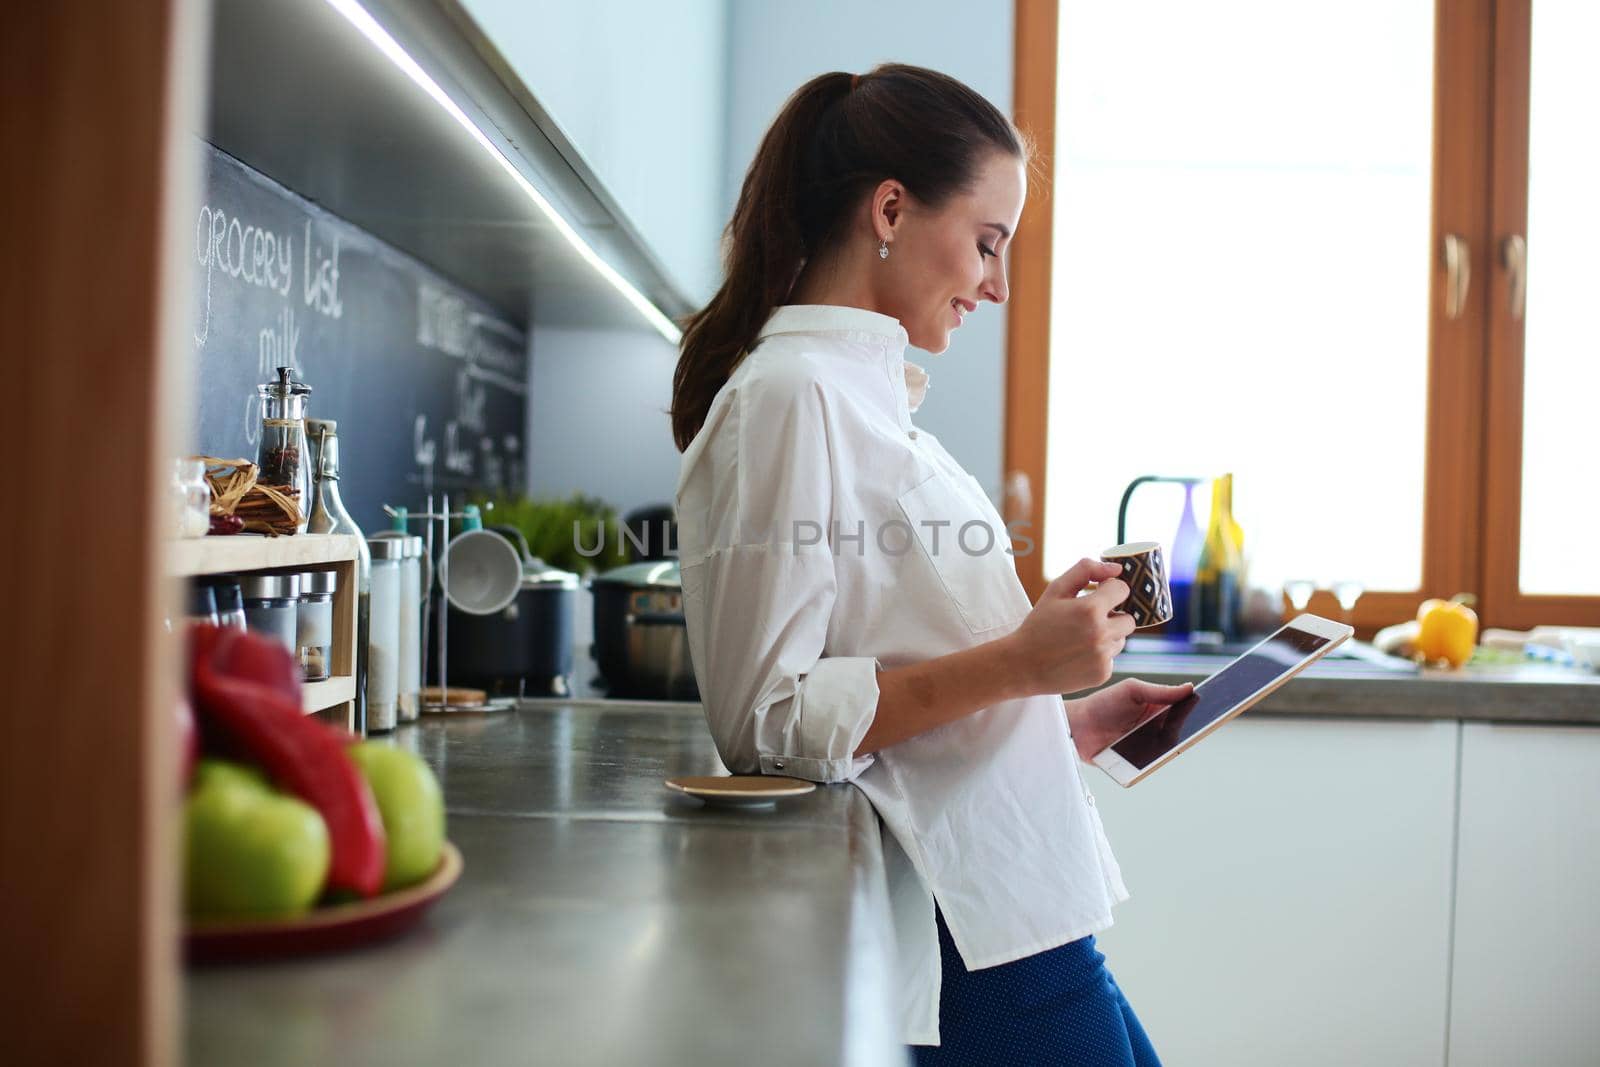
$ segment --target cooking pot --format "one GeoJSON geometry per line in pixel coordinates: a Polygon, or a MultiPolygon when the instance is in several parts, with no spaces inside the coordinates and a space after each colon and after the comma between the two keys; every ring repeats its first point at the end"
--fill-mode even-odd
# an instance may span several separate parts
{"type": "Polygon", "coordinates": [[[607,571],[589,580],[594,598],[594,640],[591,651],[609,696],[644,699],[695,700],[700,699],[691,661],[683,612],[679,565],[676,559],[627,564],[607,571]]]}
{"type": "Polygon", "coordinates": [[[523,564],[519,589],[507,607],[487,615],[469,614],[451,605],[449,619],[449,682],[476,686],[497,693],[534,696],[570,694],[573,665],[574,619],[579,576],[550,566],[530,555],[524,537],[515,527],[497,526],[488,529],[513,543],[523,564]]]}

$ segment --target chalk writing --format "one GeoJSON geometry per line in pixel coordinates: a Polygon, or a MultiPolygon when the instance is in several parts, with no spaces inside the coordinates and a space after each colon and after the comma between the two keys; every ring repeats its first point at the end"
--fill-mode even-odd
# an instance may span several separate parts
{"type": "Polygon", "coordinates": [[[285,295],[289,292],[292,275],[292,237],[283,237],[236,216],[230,219],[222,209],[203,204],[197,216],[195,238],[197,263],[204,269],[203,314],[201,324],[194,337],[197,348],[204,345],[209,335],[214,275],[220,271],[223,275],[285,295]]]}
{"type": "Polygon", "coordinates": [[[305,224],[304,259],[305,267],[302,285],[304,304],[331,318],[338,319],[343,316],[343,304],[338,295],[340,239],[335,233],[331,254],[325,254],[320,246],[315,247],[315,271],[313,268],[312,221],[307,220],[305,224]]]}
{"type": "Polygon", "coordinates": [[[475,468],[475,455],[471,448],[463,446],[460,439],[460,427],[453,421],[446,424],[444,444],[444,467],[449,472],[468,477],[473,475],[475,468]]]}
{"type": "Polygon", "coordinates": [[[258,334],[258,358],[257,375],[264,379],[271,378],[278,366],[292,366],[298,375],[304,373],[298,355],[301,330],[294,320],[293,306],[284,305],[281,309],[278,323],[271,327],[263,328],[258,334]]]}

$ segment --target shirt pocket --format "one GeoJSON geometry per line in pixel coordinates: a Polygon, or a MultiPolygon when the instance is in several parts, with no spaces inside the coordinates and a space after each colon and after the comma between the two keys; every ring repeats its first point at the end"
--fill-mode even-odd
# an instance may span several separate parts
{"type": "Polygon", "coordinates": [[[919,547],[972,633],[981,633],[1013,620],[1016,606],[1006,592],[1015,581],[1014,563],[1006,550],[1009,544],[1004,528],[997,529],[982,509],[942,475],[936,473],[897,497],[899,506],[919,547]]]}

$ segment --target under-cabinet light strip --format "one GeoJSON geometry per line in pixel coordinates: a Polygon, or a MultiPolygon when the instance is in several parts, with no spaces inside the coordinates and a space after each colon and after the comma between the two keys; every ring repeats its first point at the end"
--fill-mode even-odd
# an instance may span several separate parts
{"type": "Polygon", "coordinates": [[[330,6],[344,17],[402,71],[431,97],[501,166],[583,259],[637,309],[670,343],[677,344],[681,339],[681,331],[665,314],[599,255],[441,87],[356,0],[327,0],[330,6]]]}

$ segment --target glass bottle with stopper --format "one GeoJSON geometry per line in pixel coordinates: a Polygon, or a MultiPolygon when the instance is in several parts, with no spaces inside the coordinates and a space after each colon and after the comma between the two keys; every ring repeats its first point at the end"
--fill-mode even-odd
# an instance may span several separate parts
{"type": "Polygon", "coordinates": [[[257,456],[258,482],[279,490],[292,497],[299,511],[297,532],[306,533],[311,503],[311,467],[305,439],[305,404],[312,387],[295,379],[291,366],[278,367],[276,380],[257,385],[262,405],[262,424],[257,456]]]}
{"type": "Polygon", "coordinates": [[[306,426],[315,463],[316,481],[307,529],[312,533],[353,535],[357,540],[357,634],[355,676],[356,728],[363,735],[367,728],[367,682],[369,649],[372,558],[367,540],[343,504],[339,488],[340,470],[337,428],[335,420],[307,419],[306,426]]]}

